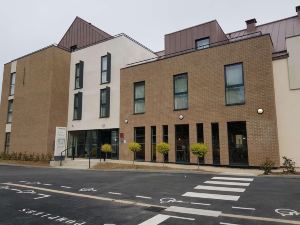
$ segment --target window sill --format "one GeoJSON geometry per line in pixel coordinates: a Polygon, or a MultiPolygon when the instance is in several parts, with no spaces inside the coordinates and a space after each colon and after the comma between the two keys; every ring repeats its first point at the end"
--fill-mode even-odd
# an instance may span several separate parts
{"type": "Polygon", "coordinates": [[[110,82],[111,81],[103,83],[101,81],[100,85],[109,84],[110,82]]]}
{"type": "Polygon", "coordinates": [[[74,90],[79,90],[83,88],[84,87],[79,87],[81,88],[74,88],[74,90]]]}
{"type": "Polygon", "coordinates": [[[231,104],[225,104],[225,106],[234,106],[245,105],[245,102],[241,103],[237,103],[231,104]]]}
{"type": "Polygon", "coordinates": [[[133,113],[133,115],[141,115],[146,113],[144,112],[140,112],[142,113],[133,113]]]}
{"type": "Polygon", "coordinates": [[[180,109],[173,109],[173,111],[177,111],[188,110],[190,108],[184,108],[180,109]]]}
{"type": "Polygon", "coordinates": [[[111,116],[107,116],[103,117],[99,116],[99,119],[109,118],[111,116]]]}
{"type": "Polygon", "coordinates": [[[71,121],[80,121],[82,119],[74,119],[71,121]]]}

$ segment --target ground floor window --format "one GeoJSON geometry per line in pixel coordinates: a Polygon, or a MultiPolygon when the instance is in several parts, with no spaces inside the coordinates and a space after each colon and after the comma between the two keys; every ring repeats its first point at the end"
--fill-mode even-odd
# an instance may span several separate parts
{"type": "Polygon", "coordinates": [[[175,144],[176,158],[176,162],[181,163],[185,163],[189,162],[189,125],[175,125],[175,144]]]}
{"type": "Polygon", "coordinates": [[[156,126],[151,126],[151,160],[155,162],[156,160],[156,126]]]}
{"type": "MultiPolygon", "coordinates": [[[[197,143],[204,143],[204,134],[203,127],[203,123],[199,123],[196,125],[197,131],[197,143]]],[[[204,157],[199,157],[199,163],[204,164],[204,157]]]]}
{"type": "Polygon", "coordinates": [[[246,122],[244,121],[241,121],[237,122],[227,122],[228,139],[229,155],[229,159],[230,165],[248,165],[248,154],[247,139],[246,122]]]}
{"type": "MultiPolygon", "coordinates": [[[[168,139],[168,125],[163,125],[163,142],[168,143],[169,142],[168,139]]],[[[169,154],[168,153],[164,155],[164,162],[168,162],[168,156],[169,154]]]]}
{"type": "Polygon", "coordinates": [[[140,144],[142,148],[142,150],[136,153],[135,158],[136,160],[140,160],[144,161],[145,159],[145,127],[135,127],[134,130],[134,138],[135,142],[140,144]]]}
{"type": "Polygon", "coordinates": [[[5,146],[4,151],[5,153],[9,153],[10,145],[10,134],[11,134],[9,131],[7,134],[6,132],[5,139],[5,146]]]}
{"type": "Polygon", "coordinates": [[[213,160],[213,164],[215,165],[219,165],[220,163],[220,149],[219,132],[219,124],[217,123],[212,123],[211,125],[212,141],[213,160]]]}

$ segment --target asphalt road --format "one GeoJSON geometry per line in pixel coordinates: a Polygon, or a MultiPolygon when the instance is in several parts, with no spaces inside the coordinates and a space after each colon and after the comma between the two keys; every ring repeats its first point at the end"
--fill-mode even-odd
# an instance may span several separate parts
{"type": "Polygon", "coordinates": [[[58,225],[62,224],[85,225],[175,225],[179,224],[196,225],[251,225],[300,224],[300,177],[257,177],[246,175],[210,174],[155,172],[116,171],[94,171],[12,166],[0,165],[0,225],[29,225],[33,224],[58,225]]]}

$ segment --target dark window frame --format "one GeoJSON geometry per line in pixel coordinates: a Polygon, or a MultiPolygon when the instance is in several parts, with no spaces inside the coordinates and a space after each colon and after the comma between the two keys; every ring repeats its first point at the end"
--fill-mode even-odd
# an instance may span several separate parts
{"type": "Polygon", "coordinates": [[[210,37],[208,36],[206,37],[205,37],[198,39],[195,40],[195,49],[198,50],[209,48],[211,43],[210,42],[210,37]],[[205,40],[208,39],[209,44],[207,45],[202,45],[202,46],[198,48],[197,42],[198,43],[200,41],[205,40]]]}
{"type": "Polygon", "coordinates": [[[4,153],[7,153],[5,154],[9,153],[10,146],[11,132],[6,132],[5,135],[5,140],[4,149],[4,153]]]}
{"type": "Polygon", "coordinates": [[[105,87],[107,88],[100,89],[100,107],[99,118],[109,118],[110,116],[110,87],[105,87]],[[101,109],[102,107],[106,107],[106,115],[102,116],[101,113],[101,109]],[[106,93],[106,103],[103,103],[102,100],[102,95],[105,91],[106,93]]]}
{"type": "Polygon", "coordinates": [[[16,72],[14,72],[10,74],[10,83],[9,96],[14,96],[15,90],[15,86],[16,76],[16,72]],[[14,83],[15,84],[12,84],[13,76],[15,76],[14,83]],[[12,92],[13,89],[13,94],[12,92]]]}
{"type": "Polygon", "coordinates": [[[79,93],[74,94],[74,98],[73,113],[73,120],[81,120],[82,118],[82,92],[77,92],[79,93]],[[76,98],[78,98],[78,104],[76,107],[76,98]],[[75,110],[77,112],[77,116],[75,119],[75,110]]]}
{"type": "Polygon", "coordinates": [[[74,90],[81,89],[83,88],[83,75],[84,67],[84,63],[83,61],[79,61],[79,62],[75,64],[75,73],[74,86],[74,90]],[[79,86],[78,87],[76,86],[77,82],[76,82],[77,80],[78,78],[78,82],[79,86]],[[77,66],[78,68],[80,70],[77,70],[77,66]],[[77,71],[79,71],[78,73],[77,75],[77,71]]]}
{"type": "Polygon", "coordinates": [[[111,82],[111,55],[108,51],[107,54],[103,56],[101,56],[101,69],[100,80],[100,84],[107,84],[111,82]],[[106,58],[107,58],[106,63],[107,61],[106,70],[103,69],[103,59],[106,58]],[[105,71],[106,72],[106,76],[107,80],[106,82],[103,82],[102,75],[105,71]]]}
{"type": "Polygon", "coordinates": [[[189,90],[188,83],[189,85],[188,78],[188,73],[183,73],[179,74],[173,75],[173,107],[174,111],[187,110],[189,109],[189,96],[188,94],[189,90]],[[176,77],[180,77],[181,76],[186,76],[187,82],[187,91],[185,92],[176,93],[175,91],[176,87],[175,89],[175,83],[176,77]],[[185,108],[176,109],[175,106],[175,102],[176,96],[185,95],[183,94],[187,94],[187,107],[185,108]]]}
{"type": "Polygon", "coordinates": [[[134,92],[133,90],[134,94],[133,98],[134,100],[133,109],[134,115],[139,114],[144,114],[145,112],[145,106],[146,108],[145,102],[146,90],[145,81],[140,81],[138,82],[134,82],[134,92]],[[136,87],[137,85],[141,85],[142,83],[144,87],[144,97],[142,98],[136,98],[136,87]],[[135,106],[136,102],[140,102],[143,101],[144,103],[144,111],[142,112],[136,112],[135,110],[135,106]]]}
{"type": "Polygon", "coordinates": [[[227,106],[244,105],[246,102],[245,92],[245,88],[244,71],[244,67],[243,62],[238,62],[236,63],[224,65],[224,72],[225,88],[225,105],[227,106]],[[226,67],[233,66],[235,65],[242,65],[242,84],[232,85],[227,86],[227,80],[226,67]],[[233,88],[237,88],[235,87],[244,87],[244,101],[239,103],[232,103],[228,104],[227,101],[227,89],[233,88]]]}
{"type": "Polygon", "coordinates": [[[12,99],[8,100],[8,104],[7,117],[7,124],[11,124],[13,119],[13,105],[14,101],[15,100],[12,99]],[[9,121],[9,116],[11,113],[11,121],[9,121]],[[10,102],[12,106],[10,111],[10,108],[10,102]]]}
{"type": "Polygon", "coordinates": [[[197,123],[196,126],[197,142],[198,143],[203,143],[205,142],[204,135],[204,123],[197,123]],[[201,126],[201,133],[202,135],[199,134],[199,130],[201,126]]]}

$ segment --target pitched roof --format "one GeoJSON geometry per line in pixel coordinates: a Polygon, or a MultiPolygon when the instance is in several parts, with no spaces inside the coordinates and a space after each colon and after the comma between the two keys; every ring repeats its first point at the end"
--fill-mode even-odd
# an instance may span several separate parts
{"type": "MultiPolygon", "coordinates": [[[[255,32],[260,32],[263,34],[270,34],[270,35],[272,39],[274,49],[273,50],[274,54],[276,52],[286,51],[286,43],[285,38],[300,35],[300,19],[297,15],[292,17],[286,18],[281,20],[275,21],[265,24],[257,26],[255,32]]],[[[246,29],[238,31],[237,31],[227,34],[228,38],[236,38],[236,37],[249,34],[246,29]]]]}
{"type": "Polygon", "coordinates": [[[84,20],[77,16],[63,37],[60,41],[58,45],[65,48],[70,49],[71,46],[77,46],[77,48],[81,48],[99,41],[112,37],[111,35],[84,20]]]}

